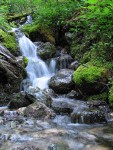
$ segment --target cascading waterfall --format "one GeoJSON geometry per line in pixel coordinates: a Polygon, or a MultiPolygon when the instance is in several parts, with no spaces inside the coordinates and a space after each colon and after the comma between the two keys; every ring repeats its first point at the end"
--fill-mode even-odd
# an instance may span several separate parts
{"type": "Polygon", "coordinates": [[[29,39],[23,34],[20,35],[18,39],[21,52],[22,52],[22,55],[28,58],[28,64],[26,68],[27,73],[28,77],[28,78],[30,81],[33,87],[39,87],[41,89],[48,88],[48,82],[50,78],[55,72],[55,61],[52,59],[49,66],[47,66],[47,64],[37,56],[37,53],[38,47],[34,45],[32,41],[29,39]]]}

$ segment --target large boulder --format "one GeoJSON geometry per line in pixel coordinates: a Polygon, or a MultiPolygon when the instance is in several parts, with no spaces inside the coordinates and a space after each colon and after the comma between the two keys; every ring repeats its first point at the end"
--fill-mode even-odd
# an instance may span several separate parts
{"type": "Polygon", "coordinates": [[[46,59],[52,58],[55,53],[55,46],[49,42],[44,43],[42,42],[38,42],[34,43],[37,45],[37,54],[44,60],[48,60],[46,59]]]}
{"type": "Polygon", "coordinates": [[[40,102],[36,102],[28,106],[24,109],[23,108],[24,113],[23,114],[28,117],[33,117],[39,119],[50,119],[54,117],[55,115],[55,113],[49,108],[44,104],[40,102]]]}
{"type": "Polygon", "coordinates": [[[21,66],[20,66],[15,57],[16,56],[14,56],[10,53],[8,49],[7,49],[1,45],[0,46],[0,91],[1,93],[6,92],[8,93],[17,92],[20,90],[20,84],[23,78],[23,76],[25,72],[24,73],[24,68],[21,66]]]}
{"type": "Polygon", "coordinates": [[[104,67],[101,67],[93,65],[89,63],[82,65],[78,67],[75,71],[73,75],[73,80],[76,88],[77,88],[85,95],[90,95],[99,94],[101,90],[102,91],[104,92],[104,91],[108,90],[107,86],[106,85],[108,82],[109,75],[109,71],[104,67]]]}
{"type": "Polygon", "coordinates": [[[27,106],[31,104],[36,101],[36,98],[32,95],[25,92],[21,92],[19,93],[14,93],[10,98],[9,108],[13,109],[17,109],[18,108],[27,106]]]}
{"type": "Polygon", "coordinates": [[[50,79],[49,83],[49,87],[53,89],[56,93],[67,93],[72,90],[73,86],[72,76],[74,71],[69,69],[63,69],[59,71],[55,74],[57,75],[55,75],[50,79]]]}

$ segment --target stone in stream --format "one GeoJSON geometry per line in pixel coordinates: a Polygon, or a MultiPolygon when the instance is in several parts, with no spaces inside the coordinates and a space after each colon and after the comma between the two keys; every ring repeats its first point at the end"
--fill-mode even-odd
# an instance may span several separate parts
{"type": "Polygon", "coordinates": [[[69,147],[67,143],[63,141],[64,142],[54,143],[49,145],[47,149],[48,150],[69,150],[69,147]]]}
{"type": "Polygon", "coordinates": [[[15,145],[12,149],[11,147],[11,150],[43,150],[41,149],[36,146],[35,146],[32,144],[26,143],[28,144],[23,144],[16,146],[15,145]]]}
{"type": "Polygon", "coordinates": [[[24,116],[31,117],[38,119],[43,119],[41,120],[45,119],[43,120],[47,119],[50,119],[54,117],[55,115],[55,113],[53,112],[54,111],[49,108],[44,104],[40,102],[36,102],[26,107],[22,108],[21,108],[18,110],[20,114],[23,114],[24,116]]]}
{"type": "Polygon", "coordinates": [[[78,68],[79,64],[79,62],[77,61],[75,61],[71,63],[69,67],[70,69],[75,70],[78,68]]]}
{"type": "Polygon", "coordinates": [[[11,109],[18,109],[18,108],[27,106],[31,104],[36,101],[36,98],[32,95],[25,92],[22,92],[18,93],[14,93],[10,98],[10,102],[8,107],[11,109]]]}
{"type": "Polygon", "coordinates": [[[70,55],[66,54],[64,54],[60,56],[55,58],[56,63],[56,67],[58,70],[61,69],[65,69],[70,67],[70,63],[74,62],[73,61],[73,59],[70,55]]]}
{"type": "Polygon", "coordinates": [[[72,122],[77,123],[84,123],[88,124],[99,123],[106,123],[108,118],[109,109],[106,103],[105,102],[97,101],[91,101],[93,102],[88,102],[86,103],[87,107],[84,109],[80,107],[81,108],[74,108],[74,110],[71,114],[71,118],[72,122]]]}
{"type": "Polygon", "coordinates": [[[74,85],[72,80],[72,76],[74,71],[69,69],[63,69],[59,71],[55,74],[57,75],[55,75],[50,79],[49,83],[49,87],[53,89],[56,93],[63,93],[61,94],[66,93],[67,93],[73,89],[73,85],[74,85]]]}
{"type": "Polygon", "coordinates": [[[67,114],[68,115],[72,113],[73,111],[73,106],[75,101],[74,101],[70,99],[66,98],[61,97],[63,98],[53,98],[52,101],[53,99],[52,105],[52,109],[58,114],[67,114]]]}
{"type": "Polygon", "coordinates": [[[52,98],[50,97],[55,96],[54,91],[51,89],[45,89],[43,90],[37,87],[36,88],[31,86],[27,89],[27,93],[34,96],[36,99],[36,101],[42,102],[43,103],[47,105],[47,106],[51,106],[52,100],[52,98]]]}
{"type": "Polygon", "coordinates": [[[52,58],[55,53],[56,49],[55,51],[55,46],[49,42],[44,43],[42,42],[37,42],[33,43],[37,46],[37,53],[39,57],[40,55],[41,59],[46,60],[50,58],[52,58]]]}
{"type": "Polygon", "coordinates": [[[67,94],[66,97],[68,98],[77,99],[81,99],[83,97],[82,94],[78,91],[73,90],[67,94]]]}

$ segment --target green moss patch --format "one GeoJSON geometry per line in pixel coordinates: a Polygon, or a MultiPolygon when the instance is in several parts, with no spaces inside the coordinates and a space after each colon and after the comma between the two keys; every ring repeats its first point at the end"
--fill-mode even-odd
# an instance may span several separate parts
{"type": "Polygon", "coordinates": [[[100,94],[90,96],[87,98],[89,101],[96,100],[100,100],[105,101],[109,98],[107,96],[109,95],[105,92],[100,94]]]}
{"type": "Polygon", "coordinates": [[[52,29],[51,29],[45,25],[39,24],[40,23],[36,24],[28,25],[23,26],[22,31],[29,37],[33,40],[34,38],[34,42],[35,40],[36,42],[38,37],[40,41],[44,41],[42,40],[49,42],[53,44],[55,44],[55,39],[53,34],[52,29]]]}
{"type": "Polygon", "coordinates": [[[102,77],[102,76],[106,71],[106,69],[102,67],[92,66],[94,65],[85,64],[87,65],[82,65],[79,67],[78,68],[74,73],[73,76],[73,80],[76,84],[80,85],[85,81],[89,83],[93,83],[94,82],[98,79],[102,77]]]}
{"type": "Polygon", "coordinates": [[[14,36],[9,34],[10,33],[7,33],[0,29],[0,40],[1,44],[7,48],[9,50],[10,50],[11,53],[15,54],[16,53],[18,48],[17,47],[17,42],[14,36]]]}
{"type": "Polygon", "coordinates": [[[112,85],[109,91],[109,102],[112,107],[113,107],[113,85],[112,85]]]}
{"type": "Polygon", "coordinates": [[[24,67],[26,67],[28,63],[28,61],[29,61],[27,57],[24,57],[23,59],[24,63],[24,67]]]}

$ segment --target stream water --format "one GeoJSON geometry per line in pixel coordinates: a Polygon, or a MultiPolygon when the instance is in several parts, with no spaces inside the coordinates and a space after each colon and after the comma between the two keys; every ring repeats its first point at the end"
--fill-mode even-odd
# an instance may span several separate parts
{"type": "MultiPolygon", "coordinates": [[[[83,117],[81,123],[83,124],[77,123],[72,123],[69,114],[57,114],[56,117],[48,121],[37,120],[37,119],[26,117],[28,118],[18,115],[17,111],[12,111],[5,107],[0,107],[0,113],[4,111],[4,115],[0,117],[0,150],[113,150],[113,125],[112,121],[108,123],[98,124],[84,124],[83,117]]],[[[41,90],[48,89],[48,82],[51,77],[55,74],[56,66],[53,58],[48,66],[37,54],[38,47],[29,39],[22,33],[18,29],[17,35],[20,48],[22,55],[28,58],[28,64],[26,68],[27,74],[28,75],[26,81],[30,82],[29,86],[23,85],[24,86],[23,90],[28,91],[32,86],[35,90],[38,86],[41,90]]],[[[60,105],[59,107],[63,105],[62,110],[64,106],[69,106],[69,108],[77,108],[76,111],[79,111],[86,107],[86,102],[67,98],[64,96],[58,96],[53,99],[53,106],[60,105]]]]}

